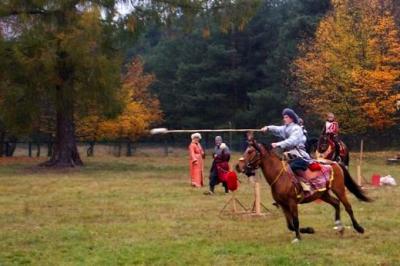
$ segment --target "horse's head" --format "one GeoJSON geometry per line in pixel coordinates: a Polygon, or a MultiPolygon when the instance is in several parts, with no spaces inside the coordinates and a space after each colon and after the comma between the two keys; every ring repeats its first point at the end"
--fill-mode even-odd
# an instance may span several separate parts
{"type": "Polygon", "coordinates": [[[255,170],[260,167],[262,160],[265,155],[266,151],[264,147],[256,141],[252,133],[248,133],[247,136],[248,147],[246,149],[239,161],[236,165],[236,170],[237,172],[246,174],[247,176],[251,176],[255,174],[255,170]]]}

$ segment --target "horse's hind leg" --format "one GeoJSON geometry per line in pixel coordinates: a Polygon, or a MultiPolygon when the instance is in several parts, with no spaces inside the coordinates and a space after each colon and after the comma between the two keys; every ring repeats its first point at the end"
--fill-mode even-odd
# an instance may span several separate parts
{"type": "Polygon", "coordinates": [[[326,191],[321,197],[322,200],[329,204],[333,206],[335,210],[335,229],[339,231],[342,235],[344,231],[344,227],[342,224],[340,217],[340,201],[336,198],[330,195],[328,191],[326,191]]]}
{"type": "Polygon", "coordinates": [[[349,215],[351,219],[354,229],[359,233],[364,233],[364,228],[358,224],[358,223],[354,216],[351,204],[349,202],[345,194],[345,193],[344,189],[342,193],[335,192],[334,190],[335,195],[337,196],[344,206],[346,211],[349,215]]]}

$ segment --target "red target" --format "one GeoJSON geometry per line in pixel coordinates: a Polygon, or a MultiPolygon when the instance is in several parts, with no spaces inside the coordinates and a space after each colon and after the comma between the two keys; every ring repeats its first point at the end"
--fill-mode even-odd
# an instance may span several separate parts
{"type": "Polygon", "coordinates": [[[232,171],[230,171],[226,173],[226,180],[227,186],[230,191],[236,191],[239,185],[238,178],[236,172],[232,171]]]}

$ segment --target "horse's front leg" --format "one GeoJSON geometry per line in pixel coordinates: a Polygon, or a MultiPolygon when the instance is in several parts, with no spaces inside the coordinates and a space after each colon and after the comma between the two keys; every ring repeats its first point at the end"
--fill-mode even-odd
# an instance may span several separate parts
{"type": "Polygon", "coordinates": [[[298,214],[298,207],[296,202],[292,201],[289,203],[289,207],[293,218],[293,224],[296,236],[296,237],[292,242],[292,243],[296,243],[300,240],[301,240],[300,230],[298,214]]]}
{"type": "Polygon", "coordinates": [[[289,206],[282,206],[283,211],[286,219],[288,229],[291,231],[294,231],[293,218],[288,207],[289,206]]]}
{"type": "Polygon", "coordinates": [[[297,204],[298,203],[293,200],[289,200],[288,205],[282,206],[284,211],[288,226],[289,230],[294,231],[296,235],[295,239],[293,239],[292,243],[297,243],[300,239],[301,241],[300,229],[299,225],[298,212],[297,204]]]}
{"type": "MultiPolygon", "coordinates": [[[[287,224],[288,229],[291,231],[295,231],[295,229],[293,223],[293,218],[290,213],[289,209],[287,206],[286,210],[283,208],[287,224]]],[[[315,230],[311,227],[300,227],[299,229],[300,233],[305,234],[314,234],[315,232],[315,230]]]]}

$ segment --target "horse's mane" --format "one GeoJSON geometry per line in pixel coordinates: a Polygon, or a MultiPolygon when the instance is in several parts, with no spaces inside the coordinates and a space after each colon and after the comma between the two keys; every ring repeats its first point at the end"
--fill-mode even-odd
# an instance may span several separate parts
{"type": "Polygon", "coordinates": [[[280,148],[276,148],[274,149],[270,143],[263,143],[261,142],[257,144],[259,144],[264,148],[266,149],[268,153],[276,157],[281,160],[282,160],[283,156],[283,150],[280,148]]]}
{"type": "Polygon", "coordinates": [[[271,144],[269,143],[265,143],[261,142],[260,144],[268,151],[271,151],[273,149],[271,144]]]}

